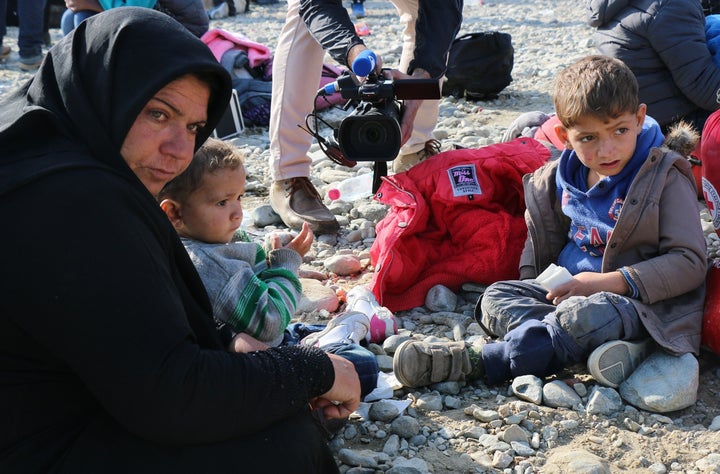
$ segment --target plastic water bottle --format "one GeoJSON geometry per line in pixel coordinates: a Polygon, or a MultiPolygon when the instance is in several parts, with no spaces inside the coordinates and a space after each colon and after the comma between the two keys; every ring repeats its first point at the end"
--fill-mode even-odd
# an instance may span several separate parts
{"type": "Polygon", "coordinates": [[[363,173],[353,177],[348,178],[337,183],[327,193],[329,199],[334,200],[340,199],[346,202],[351,202],[372,195],[372,186],[373,178],[372,173],[363,173]]]}

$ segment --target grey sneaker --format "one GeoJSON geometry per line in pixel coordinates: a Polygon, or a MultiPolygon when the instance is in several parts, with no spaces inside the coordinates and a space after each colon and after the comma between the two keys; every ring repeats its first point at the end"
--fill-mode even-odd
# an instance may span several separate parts
{"type": "Polygon", "coordinates": [[[393,372],[398,381],[407,387],[415,388],[445,381],[458,381],[465,380],[472,370],[470,358],[464,342],[429,342],[414,340],[408,340],[399,345],[394,354],[393,361],[393,372]]]}
{"type": "Polygon", "coordinates": [[[398,155],[392,163],[392,169],[394,173],[398,173],[406,171],[417,164],[431,156],[438,154],[441,150],[441,146],[440,141],[433,139],[427,141],[422,149],[416,152],[402,155],[398,155]]]}
{"type": "Polygon", "coordinates": [[[651,352],[654,346],[651,339],[635,341],[629,341],[615,340],[604,343],[595,349],[590,355],[587,362],[589,372],[597,382],[608,387],[617,388],[623,381],[627,379],[638,366],[651,352]]]}
{"type": "Polygon", "coordinates": [[[300,230],[303,222],[307,222],[314,234],[329,234],[336,233],[340,227],[335,217],[323,203],[319,194],[308,178],[304,177],[298,177],[285,180],[277,181],[272,184],[270,191],[270,202],[272,207],[286,225],[290,228],[300,230]]]}
{"type": "Polygon", "coordinates": [[[363,313],[351,311],[342,313],[331,320],[325,328],[321,331],[310,334],[301,340],[301,344],[315,347],[322,348],[330,344],[340,343],[349,344],[359,344],[366,336],[369,330],[370,319],[363,313]]]}

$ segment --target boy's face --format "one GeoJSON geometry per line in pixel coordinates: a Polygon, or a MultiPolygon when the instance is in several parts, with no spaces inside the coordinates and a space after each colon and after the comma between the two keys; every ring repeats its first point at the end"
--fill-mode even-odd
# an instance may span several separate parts
{"type": "Polygon", "coordinates": [[[232,169],[221,169],[203,176],[200,187],[194,191],[180,207],[179,212],[180,223],[176,225],[179,235],[208,243],[227,243],[231,241],[234,234],[241,225],[243,214],[241,199],[244,193],[246,177],[243,166],[232,169]]]}
{"type": "Polygon", "coordinates": [[[630,160],[635,150],[637,138],[641,131],[646,112],[646,105],[641,103],[636,113],[627,112],[615,118],[611,118],[606,121],[591,115],[585,116],[573,126],[567,129],[558,124],[556,132],[567,148],[575,151],[579,159],[589,170],[587,178],[589,188],[605,177],[617,175],[626,165],[630,160]]]}

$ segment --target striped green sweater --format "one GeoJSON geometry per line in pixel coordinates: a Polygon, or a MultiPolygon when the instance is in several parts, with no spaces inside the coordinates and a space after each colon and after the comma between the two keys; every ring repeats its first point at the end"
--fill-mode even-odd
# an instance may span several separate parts
{"type": "Polygon", "coordinates": [[[227,324],[236,333],[244,332],[259,340],[271,345],[277,345],[282,341],[283,333],[295,311],[301,292],[301,286],[297,274],[302,259],[296,251],[284,248],[272,250],[267,254],[259,244],[250,242],[233,242],[226,244],[211,244],[183,238],[182,241],[206,288],[213,306],[214,317],[222,324],[227,324]]]}

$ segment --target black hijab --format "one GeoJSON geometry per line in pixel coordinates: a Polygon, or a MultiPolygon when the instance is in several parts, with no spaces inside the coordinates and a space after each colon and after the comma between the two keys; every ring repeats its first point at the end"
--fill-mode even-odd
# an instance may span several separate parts
{"type": "MultiPolygon", "coordinates": [[[[99,168],[122,177],[145,208],[146,222],[162,240],[172,273],[187,311],[188,320],[198,339],[207,347],[222,348],[224,343],[210,316],[212,310],[203,285],[175,231],[151,194],[122,158],[120,150],[128,131],[143,108],[155,93],[179,77],[193,72],[211,88],[206,125],[197,135],[195,149],[202,145],[219,121],[229,101],[231,81],[228,73],[216,60],[207,46],[174,19],[162,13],[146,8],[122,7],[97,14],[82,23],[50,50],[35,76],[0,103],[0,201],[3,195],[55,172],[71,169],[99,168]]],[[[97,250],[88,249],[89,253],[100,252],[105,243],[99,242],[97,250]]],[[[17,209],[17,217],[27,210],[17,209]]],[[[54,242],[61,249],[62,242],[54,242]]]]}
{"type": "Polygon", "coordinates": [[[216,126],[228,104],[231,87],[230,77],[205,45],[174,19],[151,9],[130,7],[122,7],[100,13],[83,22],[51,49],[34,77],[0,103],[0,194],[57,169],[75,166],[103,166],[127,177],[136,185],[142,185],[120,155],[120,149],[125,137],[141,110],[154,94],[169,83],[192,72],[211,87],[207,125],[197,136],[195,148],[199,148],[216,126]]]}

